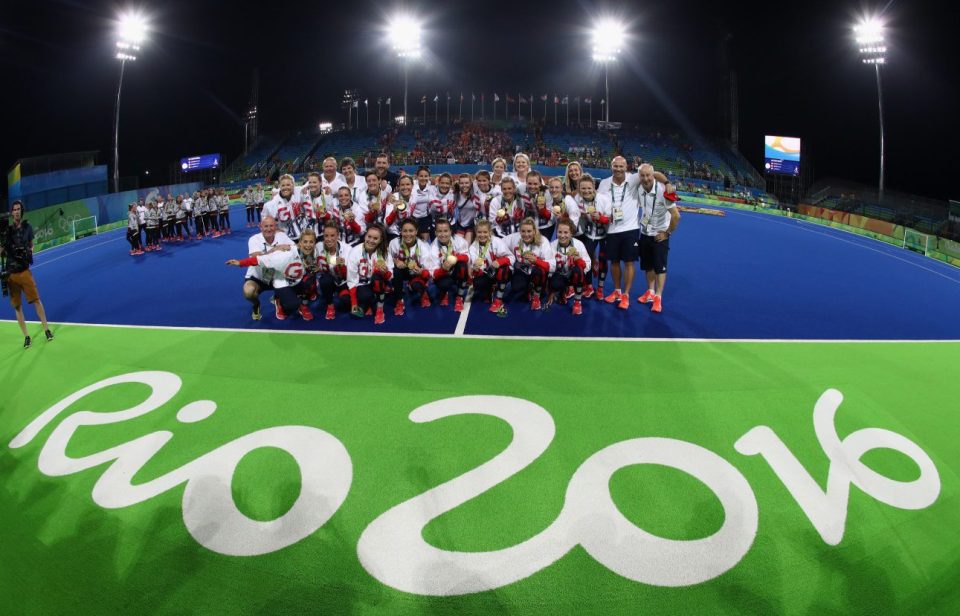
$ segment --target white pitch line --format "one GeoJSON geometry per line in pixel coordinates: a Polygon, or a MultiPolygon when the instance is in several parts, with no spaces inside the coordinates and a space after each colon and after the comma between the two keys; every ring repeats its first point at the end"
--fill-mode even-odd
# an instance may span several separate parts
{"type": "MultiPolygon", "coordinates": [[[[733,209],[729,211],[751,217],[757,217],[772,223],[776,223],[819,235],[856,246],[895,259],[944,278],[959,285],[960,281],[947,275],[896,255],[876,248],[840,237],[818,230],[819,225],[799,219],[793,219],[796,225],[777,219],[773,216],[759,213],[752,213],[733,209]],[[815,227],[807,229],[807,225],[815,227]]],[[[836,231],[850,234],[858,238],[873,241],[879,241],[847,231],[831,227],[827,227],[836,231]]]]}
{"type": "Polygon", "coordinates": [[[472,298],[464,303],[464,308],[460,314],[455,330],[454,335],[459,337],[464,336],[464,333],[472,304],[472,298]]]}
{"type": "MultiPolygon", "coordinates": [[[[885,339],[881,340],[865,339],[772,339],[672,338],[563,336],[527,336],[464,334],[460,338],[480,340],[528,340],[551,341],[604,342],[660,342],[683,343],[755,343],[759,344],[780,343],[821,344],[960,344],[960,339],[885,339]]],[[[267,334],[341,336],[432,338],[439,339],[455,337],[453,333],[408,333],[301,330],[283,330],[169,326],[56,322],[50,326],[65,325],[69,326],[170,331],[186,331],[267,334]]],[[[17,323],[10,319],[0,319],[0,323],[17,323]]],[[[27,321],[35,325],[38,321],[27,321]]]]}
{"type": "Polygon", "coordinates": [[[56,257],[38,264],[35,264],[30,268],[35,269],[44,266],[70,256],[95,248],[117,241],[121,239],[126,239],[123,237],[120,237],[102,242],[65,254],[56,257]]]}

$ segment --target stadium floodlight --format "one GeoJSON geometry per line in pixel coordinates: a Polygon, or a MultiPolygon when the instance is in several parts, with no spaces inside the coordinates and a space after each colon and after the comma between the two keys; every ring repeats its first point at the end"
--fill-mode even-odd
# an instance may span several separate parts
{"type": "Polygon", "coordinates": [[[609,65],[616,61],[626,38],[626,30],[621,20],[610,18],[604,18],[597,22],[592,30],[593,61],[603,64],[605,77],[605,121],[610,122],[609,65]]]}
{"type": "Polygon", "coordinates": [[[853,27],[855,40],[863,64],[873,66],[875,70],[877,88],[880,130],[880,166],[878,190],[878,200],[883,201],[885,171],[885,135],[882,100],[882,89],[880,67],[886,63],[887,53],[885,38],[885,27],[883,21],[876,17],[866,17],[853,27]]]}
{"type": "Polygon", "coordinates": [[[410,62],[420,59],[422,55],[421,42],[421,33],[422,29],[420,23],[412,17],[405,15],[397,15],[388,23],[388,36],[393,49],[403,66],[404,82],[404,93],[403,124],[407,126],[408,110],[408,67],[410,62]]]}
{"type": "Polygon", "coordinates": [[[140,44],[145,41],[148,28],[147,20],[139,13],[131,12],[123,15],[119,18],[117,25],[116,58],[121,64],[115,108],[114,127],[114,143],[113,188],[114,192],[119,192],[119,172],[118,139],[120,104],[124,70],[127,61],[135,61],[140,50],[140,44]]]}

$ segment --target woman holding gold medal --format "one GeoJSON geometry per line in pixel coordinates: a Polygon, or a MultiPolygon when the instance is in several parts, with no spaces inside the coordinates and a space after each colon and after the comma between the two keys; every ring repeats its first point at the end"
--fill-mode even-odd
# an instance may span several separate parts
{"type": "Polygon", "coordinates": [[[563,220],[573,220],[575,229],[579,216],[579,212],[575,200],[574,195],[565,195],[564,190],[564,180],[560,177],[553,177],[548,181],[547,188],[547,204],[550,208],[552,213],[552,218],[558,223],[563,220]]]}
{"type": "Polygon", "coordinates": [[[547,199],[545,187],[541,174],[537,171],[531,169],[526,176],[526,194],[522,198],[524,205],[524,217],[533,218],[541,235],[549,239],[552,235],[555,222],[552,215],[553,211],[547,204],[547,199]]]}
{"type": "Polygon", "coordinates": [[[340,299],[345,302],[349,294],[346,284],[347,269],[346,264],[346,257],[352,247],[340,240],[339,227],[335,221],[327,221],[323,228],[322,241],[317,250],[318,285],[326,305],[326,320],[331,320],[335,318],[336,310],[336,300],[340,299]]]}
{"type": "Polygon", "coordinates": [[[386,206],[386,213],[383,220],[387,230],[387,243],[400,236],[400,224],[407,219],[412,219],[414,209],[412,201],[413,189],[413,179],[408,176],[403,176],[398,181],[398,190],[391,194],[386,206]]]}
{"type": "Polygon", "coordinates": [[[362,242],[362,237],[366,227],[366,207],[361,203],[352,200],[352,192],[348,187],[344,186],[337,190],[336,218],[332,220],[337,224],[340,234],[340,239],[349,246],[355,246],[362,242]]]}
{"type": "Polygon", "coordinates": [[[584,244],[573,236],[577,228],[576,224],[567,218],[557,223],[557,239],[552,242],[551,246],[555,256],[555,264],[554,273],[550,276],[549,285],[550,293],[547,304],[552,304],[557,294],[561,295],[560,303],[564,303],[573,296],[572,315],[582,315],[582,298],[584,289],[585,273],[589,271],[591,266],[590,256],[584,244]]]}
{"type": "Polygon", "coordinates": [[[366,230],[363,243],[352,248],[346,257],[346,276],[351,305],[351,315],[359,319],[370,314],[375,306],[374,324],[379,325],[386,321],[383,308],[394,265],[385,242],[386,231],[381,224],[375,223],[366,230]]]}
{"type": "Polygon", "coordinates": [[[555,268],[554,255],[549,240],[541,236],[533,218],[527,217],[521,223],[518,232],[510,235],[504,241],[505,246],[511,251],[514,257],[513,273],[511,279],[511,292],[514,299],[530,299],[532,311],[540,310],[542,295],[549,276],[555,268]]]}
{"type": "MultiPolygon", "coordinates": [[[[455,212],[457,200],[457,194],[453,189],[453,183],[452,176],[448,173],[442,173],[438,178],[433,197],[430,203],[430,214],[432,218],[431,225],[433,228],[439,219],[445,219],[449,221],[455,220],[455,212]]],[[[430,241],[428,237],[426,241],[430,241]]]]}
{"type": "Polygon", "coordinates": [[[476,222],[476,239],[469,249],[469,260],[475,298],[482,298],[486,301],[493,300],[489,311],[495,313],[503,310],[503,299],[505,290],[510,278],[510,269],[514,261],[513,254],[507,248],[501,239],[494,236],[491,222],[485,219],[481,219],[476,222]]]}
{"type": "Polygon", "coordinates": [[[439,303],[441,307],[449,306],[449,297],[451,293],[456,292],[454,307],[455,312],[462,312],[469,283],[468,267],[469,263],[469,244],[463,237],[453,234],[450,222],[444,219],[436,221],[435,228],[436,238],[431,245],[430,250],[438,267],[433,272],[433,277],[437,290],[439,303]]]}
{"type": "Polygon", "coordinates": [[[516,231],[520,222],[523,218],[524,208],[521,197],[517,193],[517,186],[515,180],[510,177],[505,177],[502,181],[501,186],[502,194],[494,198],[491,203],[488,218],[491,223],[494,234],[501,239],[508,236],[516,231]]]}
{"type": "Polygon", "coordinates": [[[474,231],[474,224],[478,214],[479,199],[476,193],[476,186],[472,177],[467,173],[461,173],[457,179],[457,183],[454,187],[455,198],[454,207],[455,215],[448,220],[454,225],[453,230],[459,237],[464,237],[467,247],[472,242],[474,231]]]}
{"type": "Polygon", "coordinates": [[[576,210],[571,210],[571,220],[577,224],[576,238],[582,242],[586,249],[586,253],[594,264],[590,271],[585,271],[585,284],[584,297],[589,298],[595,294],[598,301],[603,301],[603,287],[607,271],[607,262],[605,258],[603,242],[611,219],[612,204],[608,195],[597,194],[594,179],[585,173],[580,179],[578,195],[573,199],[576,210]],[[596,291],[591,283],[595,273],[598,279],[596,291]]]}
{"type": "Polygon", "coordinates": [[[404,291],[404,283],[407,283],[412,294],[420,299],[420,306],[427,309],[431,304],[427,288],[431,277],[431,273],[436,267],[429,245],[417,236],[419,229],[417,222],[408,218],[401,223],[400,236],[389,243],[388,252],[394,264],[393,279],[395,305],[394,316],[403,316],[405,312],[404,291]]]}

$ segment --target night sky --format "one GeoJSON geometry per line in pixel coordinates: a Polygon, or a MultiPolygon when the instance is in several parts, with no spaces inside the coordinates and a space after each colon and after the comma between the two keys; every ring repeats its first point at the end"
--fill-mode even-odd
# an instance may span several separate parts
{"type": "MultiPolygon", "coordinates": [[[[421,114],[420,96],[451,91],[454,113],[460,93],[490,93],[536,94],[535,115],[542,114],[541,93],[594,97],[594,118],[599,117],[603,75],[591,62],[587,33],[594,16],[620,10],[634,35],[611,79],[612,119],[654,126],[683,126],[707,136],[718,135],[719,48],[724,32],[732,36],[731,59],[740,81],[741,151],[759,167],[764,133],[802,137],[814,161],[816,178],[835,176],[875,184],[879,151],[876,88],[873,70],[859,63],[849,27],[867,5],[838,2],[630,2],[599,4],[587,2],[512,2],[444,2],[405,6],[425,18],[426,61],[410,72],[411,113],[421,114]]],[[[395,115],[402,110],[402,78],[381,27],[394,5],[358,0],[343,3],[274,1],[254,4],[167,0],[138,5],[150,16],[152,35],[124,77],[121,125],[121,176],[150,172],[156,183],[166,183],[170,164],[184,156],[221,151],[228,162],[240,152],[243,142],[242,116],[249,97],[252,69],[260,67],[260,131],[314,127],[321,120],[344,121],[339,102],[345,88],[359,88],[363,97],[393,96],[395,115]]],[[[101,150],[100,162],[109,162],[119,63],[114,60],[114,18],[125,5],[111,1],[37,1],[0,3],[0,60],[5,80],[0,161],[5,172],[17,158],[78,150],[101,150]]],[[[887,187],[938,198],[960,198],[952,178],[958,135],[958,17],[946,4],[916,1],[873,5],[887,15],[890,59],[883,73],[887,136],[887,187]]]]}

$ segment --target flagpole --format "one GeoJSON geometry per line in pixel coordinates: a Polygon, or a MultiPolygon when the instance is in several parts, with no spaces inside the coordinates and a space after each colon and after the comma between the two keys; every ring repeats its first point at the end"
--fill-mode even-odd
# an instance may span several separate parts
{"type": "Polygon", "coordinates": [[[450,97],[448,92],[447,97],[447,114],[446,122],[448,126],[450,123],[450,97]]]}
{"type": "Polygon", "coordinates": [[[531,94],[530,97],[530,118],[531,124],[534,120],[533,115],[533,94],[531,94]]]}
{"type": "Polygon", "coordinates": [[[589,112],[589,124],[591,128],[592,126],[592,96],[589,102],[589,108],[588,106],[589,112]]]}
{"type": "Polygon", "coordinates": [[[558,98],[556,95],[554,98],[554,114],[555,126],[558,126],[557,113],[558,98]]]}
{"type": "Polygon", "coordinates": [[[378,129],[381,125],[381,110],[382,98],[378,98],[378,129]]]}
{"type": "Polygon", "coordinates": [[[545,97],[544,102],[544,123],[546,123],[547,119],[547,109],[548,101],[545,97]]]}
{"type": "Polygon", "coordinates": [[[438,114],[439,98],[437,94],[434,101],[435,103],[435,125],[439,125],[438,118],[438,114]]]}
{"type": "Polygon", "coordinates": [[[368,130],[370,128],[370,124],[369,103],[369,99],[365,99],[366,116],[367,122],[366,121],[367,127],[368,130]]]}
{"type": "Polygon", "coordinates": [[[569,119],[570,115],[569,110],[570,112],[569,105],[569,97],[565,95],[566,107],[566,126],[569,127],[569,119]]]}
{"type": "Polygon", "coordinates": [[[581,98],[577,97],[577,124],[579,128],[581,125],[581,108],[580,99],[581,98]]]}

